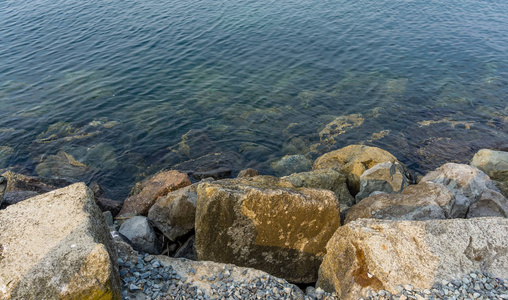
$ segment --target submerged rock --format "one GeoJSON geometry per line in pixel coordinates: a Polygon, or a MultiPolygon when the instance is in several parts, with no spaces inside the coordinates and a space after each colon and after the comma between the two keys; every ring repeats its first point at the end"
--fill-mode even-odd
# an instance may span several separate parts
{"type": "Polygon", "coordinates": [[[316,159],[313,166],[313,170],[316,170],[328,168],[337,169],[346,175],[348,180],[348,186],[352,196],[355,196],[360,190],[360,176],[367,170],[382,162],[398,162],[397,158],[388,152],[379,148],[362,145],[351,145],[325,154],[316,159]]]}
{"type": "Polygon", "coordinates": [[[431,289],[435,283],[453,279],[477,270],[490,273],[499,278],[508,278],[508,240],[506,234],[508,227],[508,218],[477,218],[467,219],[412,221],[396,221],[365,219],[357,220],[339,228],[329,242],[326,248],[327,252],[320,267],[317,285],[327,291],[335,291],[340,299],[349,300],[367,297],[369,290],[384,290],[394,294],[398,293],[398,285],[406,284],[415,289],[431,289]]]}
{"type": "Polygon", "coordinates": [[[222,179],[230,176],[233,170],[237,170],[242,165],[241,158],[238,153],[230,151],[228,152],[222,152],[212,153],[174,165],[173,168],[181,172],[186,173],[198,180],[206,178],[222,179]]]}
{"type": "Polygon", "coordinates": [[[63,151],[59,151],[56,155],[51,155],[41,161],[36,167],[36,171],[39,176],[45,177],[49,177],[56,176],[54,177],[73,178],[84,178],[84,174],[89,170],[88,166],[78,161],[71,155],[63,151]]]}
{"type": "Polygon", "coordinates": [[[126,199],[119,214],[136,213],[147,216],[149,210],[152,206],[159,198],[164,196],[171,192],[189,185],[191,184],[189,177],[186,174],[173,170],[172,171],[168,171],[157,174],[151,178],[137,184],[133,189],[132,195],[126,199]]]}
{"type": "Polygon", "coordinates": [[[295,282],[309,283],[315,281],[326,243],[340,223],[340,215],[339,202],[333,192],[320,189],[296,188],[288,181],[269,176],[255,176],[257,177],[203,183],[198,186],[198,196],[196,214],[196,248],[199,260],[208,260],[251,267],[262,270],[279,277],[295,282]]]}
{"type": "Polygon", "coordinates": [[[312,161],[304,155],[296,154],[298,155],[287,155],[283,157],[279,160],[271,164],[272,169],[280,176],[287,175],[294,173],[310,171],[312,167],[312,161]]]}
{"type": "Polygon", "coordinates": [[[120,280],[117,267],[117,255],[109,231],[102,214],[94,202],[92,193],[82,182],[67,187],[34,197],[0,211],[0,299],[120,299],[120,280]]]}
{"type": "Polygon", "coordinates": [[[335,138],[340,135],[351,129],[358,127],[365,121],[364,117],[360,114],[353,114],[345,116],[340,116],[336,118],[331,122],[326,125],[324,129],[319,132],[320,139],[322,143],[330,145],[336,143],[335,138]]]}

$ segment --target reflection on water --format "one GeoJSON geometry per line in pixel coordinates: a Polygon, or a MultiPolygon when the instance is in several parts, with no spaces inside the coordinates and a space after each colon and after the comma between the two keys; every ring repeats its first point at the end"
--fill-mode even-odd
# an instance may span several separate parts
{"type": "Polygon", "coordinates": [[[310,167],[309,162],[323,153],[354,143],[378,146],[391,152],[417,172],[425,172],[447,161],[467,162],[479,148],[506,149],[508,138],[508,3],[500,0],[460,2],[372,1],[286,1],[214,2],[207,0],[194,0],[177,3],[150,1],[41,1],[30,3],[6,0],[0,17],[0,169],[9,167],[36,175],[71,177],[76,180],[99,181],[113,198],[123,199],[134,182],[163,168],[177,168],[200,173],[219,168],[237,171],[250,166],[265,174],[281,174],[310,167]]]}

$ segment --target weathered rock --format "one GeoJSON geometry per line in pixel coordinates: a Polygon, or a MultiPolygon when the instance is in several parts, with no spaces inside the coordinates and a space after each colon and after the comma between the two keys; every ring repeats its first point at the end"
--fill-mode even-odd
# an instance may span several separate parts
{"type": "Polygon", "coordinates": [[[434,283],[457,278],[472,271],[490,272],[499,278],[508,278],[508,240],[506,234],[508,227],[508,218],[477,218],[469,219],[415,221],[396,221],[365,219],[357,220],[339,228],[327,244],[327,251],[319,272],[319,279],[317,285],[327,291],[336,291],[339,298],[344,300],[357,299],[367,296],[368,290],[385,290],[397,295],[396,287],[400,284],[407,284],[420,290],[431,289],[434,283]]]}
{"type": "Polygon", "coordinates": [[[393,194],[381,193],[365,198],[349,210],[345,222],[346,224],[361,218],[387,219],[394,220],[416,220],[445,219],[449,217],[454,203],[455,197],[447,188],[440,184],[429,182],[425,182],[417,185],[408,186],[401,194],[393,194]]]}
{"type": "Polygon", "coordinates": [[[131,242],[134,249],[138,251],[141,251],[152,254],[160,254],[160,244],[154,231],[147,218],[142,216],[135,216],[124,222],[120,227],[119,232],[124,236],[131,242]]]}
{"type": "Polygon", "coordinates": [[[254,177],[260,175],[258,171],[254,169],[250,168],[248,168],[239,172],[238,176],[236,177],[239,178],[254,177]]]}
{"type": "Polygon", "coordinates": [[[499,191],[498,189],[487,175],[478,169],[464,164],[448,163],[427,174],[420,182],[433,182],[441,184],[447,187],[455,196],[455,203],[450,214],[452,218],[462,218],[466,217],[469,206],[478,200],[484,191],[489,190],[499,191]]]}
{"type": "Polygon", "coordinates": [[[295,155],[287,155],[283,157],[279,160],[271,164],[272,169],[275,171],[278,176],[288,175],[294,173],[310,171],[312,166],[312,161],[304,155],[299,154],[295,155]]]}
{"type": "Polygon", "coordinates": [[[149,210],[148,217],[159,230],[167,237],[174,242],[179,237],[188,233],[194,229],[196,211],[197,191],[197,184],[193,184],[193,185],[180,189],[160,198],[149,210]]]}
{"type": "Polygon", "coordinates": [[[296,187],[316,188],[330,190],[334,192],[339,200],[341,212],[345,211],[350,207],[355,204],[355,201],[349,192],[347,185],[347,180],[345,175],[333,169],[322,169],[308,172],[296,173],[283,177],[282,179],[289,181],[296,187]]]}
{"type": "Polygon", "coordinates": [[[478,168],[486,174],[493,180],[504,182],[508,182],[508,152],[502,151],[497,151],[486,149],[482,149],[475,154],[471,162],[471,166],[478,168]]]}
{"type": "Polygon", "coordinates": [[[126,199],[119,214],[123,214],[136,212],[142,215],[147,215],[150,208],[159,198],[164,196],[171,192],[187,186],[191,184],[190,180],[187,174],[181,173],[175,170],[160,173],[151,178],[136,185],[133,189],[135,193],[126,199]]]}
{"type": "Polygon", "coordinates": [[[192,260],[197,260],[197,256],[195,244],[195,235],[193,235],[178,249],[174,255],[175,258],[184,258],[192,260]]]}
{"type": "Polygon", "coordinates": [[[388,152],[379,148],[362,145],[351,145],[325,154],[316,159],[313,166],[313,170],[328,168],[337,169],[347,175],[349,188],[351,195],[355,196],[360,190],[360,176],[368,169],[382,162],[398,162],[397,158],[388,152]]]}
{"type": "Polygon", "coordinates": [[[1,176],[0,177],[0,206],[1,206],[3,202],[3,198],[6,190],[7,190],[7,179],[5,177],[1,176]]]}
{"type": "Polygon", "coordinates": [[[387,193],[401,192],[412,181],[406,175],[408,173],[400,163],[396,162],[382,162],[365,171],[360,177],[360,190],[355,198],[357,202],[371,195],[372,192],[379,191],[387,193]]]}
{"type": "Polygon", "coordinates": [[[467,218],[482,217],[508,217],[508,199],[498,192],[491,190],[487,190],[483,192],[478,200],[469,206],[467,218]]]}
{"type": "Polygon", "coordinates": [[[0,298],[5,299],[120,299],[120,280],[116,263],[117,258],[115,249],[105,221],[100,211],[94,202],[92,193],[82,182],[67,187],[34,197],[0,211],[0,298]]]}
{"type": "Polygon", "coordinates": [[[63,151],[59,151],[56,155],[51,155],[42,160],[36,167],[36,171],[39,176],[45,177],[49,177],[56,176],[54,177],[73,178],[83,178],[83,174],[89,171],[89,167],[81,162],[77,160],[71,155],[63,151]]]}
{"type": "Polygon", "coordinates": [[[257,176],[252,178],[226,180],[199,184],[198,189],[198,196],[196,212],[196,248],[199,260],[209,260],[256,268],[293,282],[315,282],[326,243],[340,223],[340,212],[338,200],[333,192],[320,189],[296,188],[288,181],[269,176],[257,176]]]}

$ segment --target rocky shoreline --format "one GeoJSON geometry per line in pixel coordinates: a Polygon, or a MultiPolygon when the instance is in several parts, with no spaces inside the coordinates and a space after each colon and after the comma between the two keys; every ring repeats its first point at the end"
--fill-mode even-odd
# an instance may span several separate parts
{"type": "Polygon", "coordinates": [[[163,171],[137,184],[122,205],[103,197],[98,184],[71,183],[60,179],[30,177],[8,171],[0,179],[0,299],[346,299],[508,299],[508,219],[508,152],[483,149],[476,154],[469,165],[448,163],[421,177],[417,177],[393,155],[379,148],[360,145],[352,145],[319,156],[312,164],[312,170],[279,177],[260,175],[253,169],[242,170],[237,178],[215,180],[204,175],[200,182],[192,183],[187,174],[175,170],[163,171]]]}

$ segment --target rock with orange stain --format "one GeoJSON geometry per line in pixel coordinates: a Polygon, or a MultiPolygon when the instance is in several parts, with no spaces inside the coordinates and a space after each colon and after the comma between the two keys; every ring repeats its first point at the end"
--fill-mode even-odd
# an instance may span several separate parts
{"type": "Polygon", "coordinates": [[[131,213],[138,213],[145,216],[147,215],[149,210],[158,199],[165,196],[171,192],[190,185],[191,183],[187,174],[174,170],[170,171],[162,172],[149,179],[137,184],[133,190],[135,193],[126,199],[119,214],[119,215],[131,213]]]}

